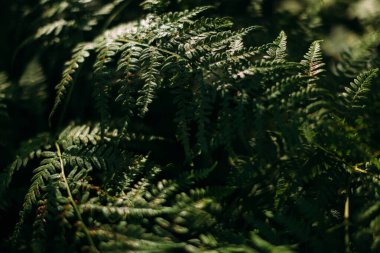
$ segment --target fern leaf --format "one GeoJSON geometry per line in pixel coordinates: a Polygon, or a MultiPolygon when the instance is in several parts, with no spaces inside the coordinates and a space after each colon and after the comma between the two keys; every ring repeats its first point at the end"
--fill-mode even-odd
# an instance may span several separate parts
{"type": "Polygon", "coordinates": [[[193,18],[204,12],[214,7],[212,6],[201,6],[195,8],[191,10],[187,10],[180,12],[171,12],[163,14],[160,18],[164,23],[169,22],[173,24],[191,23],[193,18]]]}
{"type": "Polygon", "coordinates": [[[64,29],[67,27],[71,27],[75,25],[75,22],[73,21],[68,21],[64,19],[60,19],[60,20],[55,21],[44,26],[38,29],[38,30],[34,36],[37,39],[42,38],[40,37],[51,35],[58,36],[62,31],[64,29]]]}
{"type": "Polygon", "coordinates": [[[5,192],[10,183],[15,173],[21,169],[27,167],[32,160],[36,158],[40,158],[43,154],[43,150],[49,147],[50,135],[46,133],[43,133],[38,135],[38,136],[23,143],[22,144],[19,150],[15,161],[13,161],[11,165],[6,168],[0,175],[0,193],[5,192]]]}
{"type": "MultiPolygon", "coordinates": [[[[183,90],[181,86],[173,92],[175,97],[173,102],[177,105],[177,110],[176,115],[174,120],[177,124],[177,136],[178,140],[182,143],[187,159],[189,159],[192,157],[192,153],[190,143],[190,124],[193,119],[192,113],[192,109],[194,106],[192,102],[193,96],[190,90],[183,90]]],[[[185,84],[184,87],[188,87],[185,84]]]]}
{"type": "Polygon", "coordinates": [[[314,41],[309,48],[307,53],[305,54],[304,58],[301,62],[301,63],[306,69],[306,74],[314,80],[318,79],[318,75],[324,71],[324,69],[322,68],[325,64],[323,61],[322,57],[321,44],[322,41],[314,41]]]}
{"type": "Polygon", "coordinates": [[[8,79],[5,73],[1,72],[0,73],[0,120],[2,117],[4,118],[8,116],[7,110],[7,106],[5,102],[6,98],[7,100],[8,94],[7,89],[8,89],[10,85],[7,79],[8,79]]]}
{"type": "Polygon", "coordinates": [[[137,105],[141,107],[139,115],[142,116],[148,111],[148,106],[153,100],[156,91],[159,87],[161,83],[160,68],[163,60],[163,56],[156,50],[154,48],[148,47],[142,51],[141,55],[139,60],[141,65],[140,73],[141,79],[145,81],[143,88],[139,92],[140,96],[137,99],[137,105]]]}
{"type": "Polygon", "coordinates": [[[267,50],[267,55],[263,58],[270,60],[278,60],[285,59],[287,55],[286,51],[287,49],[287,37],[284,31],[281,31],[278,37],[274,40],[273,44],[274,45],[267,50]]]}
{"type": "Polygon", "coordinates": [[[345,100],[347,108],[362,108],[365,106],[364,103],[366,96],[369,92],[370,90],[370,86],[371,86],[374,79],[377,75],[378,73],[378,69],[371,69],[373,70],[366,71],[358,75],[358,77],[354,79],[354,81],[350,83],[350,86],[346,87],[345,88],[345,92],[341,93],[345,100]]]}
{"type": "Polygon", "coordinates": [[[73,81],[73,76],[84,62],[86,58],[90,56],[90,52],[94,47],[92,43],[80,43],[73,51],[73,55],[71,59],[64,65],[66,65],[65,69],[63,73],[62,79],[56,87],[57,93],[54,104],[49,116],[49,122],[51,122],[52,117],[64,98],[67,89],[73,81]]]}
{"type": "Polygon", "coordinates": [[[104,206],[90,204],[86,204],[81,206],[82,210],[86,212],[102,213],[105,217],[109,217],[113,215],[116,215],[120,217],[129,218],[137,218],[154,217],[159,215],[168,214],[173,212],[173,208],[168,207],[158,208],[144,208],[126,207],[104,206]]]}
{"type": "Polygon", "coordinates": [[[167,7],[170,3],[170,1],[166,0],[145,0],[140,4],[144,9],[152,12],[156,11],[161,11],[167,7]]]}
{"type": "MultiPolygon", "coordinates": [[[[41,165],[41,166],[36,168],[33,172],[35,173],[31,180],[33,182],[32,183],[25,197],[24,203],[23,206],[23,212],[27,212],[31,209],[33,204],[36,204],[37,200],[41,193],[41,189],[45,186],[45,182],[48,180],[51,175],[57,173],[56,168],[53,164],[49,163],[41,165]]],[[[49,162],[46,159],[45,162],[49,162]]]]}
{"type": "Polygon", "coordinates": [[[124,76],[124,78],[128,80],[139,71],[140,67],[139,63],[139,59],[143,50],[141,46],[128,43],[127,43],[122,47],[121,47],[120,51],[122,51],[121,56],[118,62],[117,70],[123,72],[124,76]]]}

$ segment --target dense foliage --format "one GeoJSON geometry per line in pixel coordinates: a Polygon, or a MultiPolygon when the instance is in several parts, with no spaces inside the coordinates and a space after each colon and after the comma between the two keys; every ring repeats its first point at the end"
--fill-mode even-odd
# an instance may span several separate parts
{"type": "Polygon", "coordinates": [[[380,252],[380,131],[379,24],[380,4],[374,0],[326,0],[322,1],[262,0],[177,1],[159,0],[134,1],[130,0],[37,0],[29,1],[13,0],[0,9],[0,28],[4,38],[0,43],[0,252],[182,252],[380,252]]]}

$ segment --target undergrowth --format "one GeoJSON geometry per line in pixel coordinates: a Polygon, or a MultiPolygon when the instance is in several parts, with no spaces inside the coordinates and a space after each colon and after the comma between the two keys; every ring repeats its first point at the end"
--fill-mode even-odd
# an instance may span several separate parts
{"type": "MultiPolygon", "coordinates": [[[[38,0],[33,8],[24,10],[22,20],[33,20],[25,40],[15,48],[11,63],[18,71],[4,70],[0,75],[1,166],[0,195],[1,248],[7,252],[282,252],[378,252],[380,248],[380,183],[378,103],[380,92],[379,87],[377,46],[380,37],[364,35],[361,45],[344,51],[331,68],[331,56],[325,61],[322,49],[324,41],[312,38],[322,10],[309,7],[309,19],[301,18],[294,29],[310,36],[291,38],[285,29],[270,41],[263,42],[263,34],[271,27],[244,26],[218,14],[218,5],[194,7],[186,0],[182,7],[174,1],[148,0],[141,3],[142,9],[137,8],[138,1],[119,0],[109,1],[92,0],[80,1],[38,0]],[[308,44],[301,56],[295,54],[295,40],[308,44]],[[131,9],[133,14],[127,18],[122,16],[131,9]]],[[[252,1],[248,7],[260,16],[264,1],[252,1]]]]}

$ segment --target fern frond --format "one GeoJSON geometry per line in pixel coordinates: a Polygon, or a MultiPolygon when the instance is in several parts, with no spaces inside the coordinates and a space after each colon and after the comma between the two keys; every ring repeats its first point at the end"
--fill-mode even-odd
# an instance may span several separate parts
{"type": "MultiPolygon", "coordinates": [[[[193,101],[193,94],[188,90],[185,91],[181,89],[183,87],[177,89],[179,90],[174,90],[175,96],[174,102],[177,107],[176,115],[174,120],[177,124],[177,139],[182,143],[187,159],[191,159],[192,155],[190,140],[190,124],[194,118],[192,112],[193,104],[192,99],[193,101]]],[[[183,85],[186,87],[186,84],[183,85]]]]}
{"type": "Polygon", "coordinates": [[[160,52],[152,48],[147,48],[141,51],[141,55],[139,60],[141,68],[140,70],[141,72],[140,74],[141,78],[144,82],[142,89],[138,92],[140,96],[137,98],[136,103],[141,109],[139,115],[142,116],[148,111],[148,106],[153,100],[156,91],[159,87],[161,83],[162,78],[160,75],[160,67],[164,58],[160,52]]]}
{"type": "Polygon", "coordinates": [[[6,191],[15,173],[21,169],[27,167],[30,162],[35,159],[42,157],[44,150],[49,149],[50,143],[51,138],[49,134],[43,133],[34,138],[22,143],[15,161],[9,166],[1,173],[0,182],[0,195],[6,191]]]}
{"type": "Polygon", "coordinates": [[[373,68],[377,66],[376,61],[377,56],[376,49],[380,37],[380,33],[370,33],[364,36],[360,41],[351,47],[347,49],[340,54],[340,58],[334,67],[333,71],[336,75],[354,78],[362,72],[367,69],[373,68]]]}
{"type": "Polygon", "coordinates": [[[22,88],[22,99],[27,100],[32,100],[32,97],[35,97],[41,100],[46,98],[47,94],[46,93],[46,77],[43,72],[43,68],[37,59],[33,59],[26,67],[18,83],[22,88]]]}
{"type": "Polygon", "coordinates": [[[304,58],[301,62],[301,63],[306,69],[306,74],[312,78],[314,80],[318,79],[318,75],[324,71],[322,67],[326,64],[323,62],[322,56],[321,43],[323,41],[314,41],[309,48],[307,53],[305,54],[304,58]]]}
{"type": "Polygon", "coordinates": [[[169,5],[170,1],[166,0],[144,0],[140,5],[146,10],[153,12],[161,11],[167,7],[169,5]]]}
{"type": "Polygon", "coordinates": [[[88,125],[84,124],[85,125],[79,125],[71,124],[62,130],[58,138],[57,142],[65,149],[66,149],[72,146],[86,146],[90,144],[95,146],[101,139],[101,130],[99,124],[88,125]]]}
{"type": "Polygon", "coordinates": [[[39,39],[45,36],[53,35],[54,36],[58,36],[62,31],[64,29],[72,27],[75,25],[75,22],[71,20],[72,21],[68,21],[64,19],[60,19],[56,21],[55,21],[44,26],[39,28],[34,36],[35,39],[39,39]]]}
{"type": "Polygon", "coordinates": [[[267,55],[263,58],[270,60],[278,60],[285,59],[287,55],[286,51],[287,49],[287,37],[284,31],[281,31],[279,35],[273,42],[273,46],[271,47],[267,50],[267,55]]]}
{"type": "Polygon", "coordinates": [[[370,86],[371,86],[374,79],[377,75],[378,71],[378,69],[371,69],[373,70],[366,71],[360,74],[355,78],[353,82],[350,83],[350,86],[346,87],[345,88],[345,92],[341,93],[344,98],[346,103],[347,108],[362,108],[365,106],[364,103],[366,96],[369,92],[370,90],[370,86]]]}
{"type": "Polygon", "coordinates": [[[41,194],[42,189],[46,184],[46,183],[50,178],[51,176],[59,173],[60,167],[59,163],[57,158],[53,152],[52,153],[48,152],[48,153],[44,152],[47,154],[43,154],[44,159],[41,161],[40,166],[33,170],[34,175],[31,180],[32,183],[25,196],[25,199],[23,204],[23,208],[22,212],[29,212],[34,204],[36,204],[38,198],[41,194]]]}
{"type": "MultiPolygon", "coordinates": [[[[135,0],[69,0],[40,0],[33,8],[27,2],[21,9],[31,26],[18,34],[22,37],[30,32],[33,36],[22,45],[27,61],[17,57],[13,68],[5,62],[0,62],[9,72],[9,79],[0,75],[0,111],[9,111],[11,124],[0,125],[11,133],[0,149],[0,158],[16,155],[15,161],[0,173],[0,197],[5,199],[0,205],[0,224],[15,210],[21,208],[20,217],[14,231],[13,244],[4,251],[37,252],[252,252],[314,252],[325,251],[376,252],[379,244],[379,162],[377,157],[378,141],[378,90],[370,87],[377,75],[378,69],[363,72],[337,97],[335,84],[342,81],[326,72],[326,81],[317,85],[325,64],[322,58],[321,40],[313,42],[301,62],[291,62],[305,42],[315,39],[310,28],[321,20],[317,14],[326,8],[306,0],[300,4],[308,9],[293,20],[290,11],[286,16],[296,28],[286,28],[291,35],[307,35],[307,40],[295,40],[298,45],[288,45],[286,33],[282,31],[272,43],[265,43],[266,35],[256,38],[250,34],[258,28],[254,25],[242,28],[240,23],[234,24],[231,19],[205,12],[213,7],[199,7],[183,11],[195,1],[146,0],[141,5],[148,12],[141,17],[135,0]],[[45,113],[35,113],[36,105],[29,103],[36,96],[41,109],[44,101],[51,102],[48,84],[55,80],[60,61],[70,49],[73,54],[65,64],[49,120],[55,115],[65,99],[58,127],[23,144],[17,153],[13,149],[22,140],[46,128],[34,116],[42,117],[45,113]],[[80,75],[81,87],[72,89],[81,68],[87,72],[80,75]],[[360,111],[370,94],[371,109],[360,111]],[[29,42],[34,42],[38,50],[28,51],[29,42]],[[87,123],[65,123],[65,118],[87,123]],[[34,125],[30,130],[24,131],[26,124],[34,125]],[[343,214],[349,204],[350,214],[343,214]],[[166,9],[181,10],[163,13],[166,9]]],[[[378,65],[375,54],[368,56],[379,42],[378,38],[357,55],[358,68],[378,65]]],[[[283,5],[260,0],[250,4],[257,10],[278,14],[283,5]]],[[[342,72],[345,76],[356,71],[349,62],[357,58],[343,57],[342,72]]],[[[232,4],[224,1],[216,1],[216,12],[232,4]]],[[[0,252],[6,235],[0,230],[0,252]]],[[[13,1],[10,9],[18,7],[20,1],[13,1]]],[[[269,35],[279,28],[273,25],[269,35]]]]}
{"type": "Polygon", "coordinates": [[[191,20],[200,14],[214,7],[212,6],[201,6],[199,7],[195,7],[195,8],[191,10],[187,10],[180,12],[171,12],[163,14],[160,18],[165,22],[169,21],[170,22],[174,24],[180,23],[184,23],[188,22],[192,23],[193,21],[191,20]]]}
{"type": "Polygon", "coordinates": [[[8,116],[7,110],[7,106],[5,102],[6,98],[7,100],[8,94],[7,89],[10,87],[7,76],[2,72],[0,72],[0,119],[8,116]]]}
{"type": "Polygon", "coordinates": [[[127,43],[120,49],[122,51],[121,56],[118,62],[117,70],[123,72],[124,76],[124,78],[128,80],[140,70],[139,60],[143,49],[141,46],[127,43]]]}
{"type": "Polygon", "coordinates": [[[132,219],[135,218],[155,217],[161,215],[168,214],[172,212],[173,212],[173,208],[169,207],[157,208],[147,208],[129,207],[102,206],[90,204],[86,204],[81,206],[81,208],[84,212],[99,213],[103,214],[106,217],[113,216],[111,215],[116,215],[123,219],[128,218],[132,219]]]}
{"type": "Polygon", "coordinates": [[[94,47],[92,43],[80,43],[73,51],[73,56],[69,61],[65,63],[65,69],[63,72],[62,79],[56,87],[57,93],[54,104],[49,116],[49,122],[51,122],[53,116],[56,111],[64,98],[67,90],[73,82],[73,76],[84,62],[86,58],[90,56],[90,52],[94,47]]]}

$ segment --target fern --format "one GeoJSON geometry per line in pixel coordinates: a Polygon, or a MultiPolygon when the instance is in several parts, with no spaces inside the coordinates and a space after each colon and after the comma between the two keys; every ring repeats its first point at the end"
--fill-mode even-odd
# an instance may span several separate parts
{"type": "Polygon", "coordinates": [[[142,50],[139,60],[141,68],[140,67],[141,74],[141,78],[145,83],[141,90],[139,91],[140,95],[136,101],[137,106],[141,107],[140,111],[140,115],[143,116],[148,110],[148,106],[154,100],[155,91],[159,88],[161,81],[160,73],[159,68],[162,63],[163,56],[156,50],[152,48],[147,48],[142,50]]]}
{"type": "MultiPolygon", "coordinates": [[[[266,1],[240,2],[233,8],[229,1],[212,1],[213,6],[193,7],[200,1],[111,1],[89,0],[79,1],[39,0],[38,4],[11,2],[6,8],[1,26],[12,35],[1,42],[0,50],[5,59],[13,57],[12,63],[1,60],[0,101],[1,143],[0,206],[1,240],[0,251],[9,252],[352,252],[377,252],[379,248],[379,196],[378,121],[377,53],[378,37],[365,37],[377,29],[378,21],[358,19],[355,23],[363,41],[354,52],[341,56],[331,49],[331,36],[317,26],[336,18],[325,14],[335,12],[340,22],[354,3],[332,1],[327,5],[302,0],[293,6],[284,1],[273,4],[266,1]],[[23,25],[22,32],[10,22],[13,18],[23,25]],[[358,76],[346,87],[346,76],[358,76]],[[44,119],[50,107],[50,128],[44,119]],[[329,67],[338,61],[336,75],[329,67]],[[323,53],[319,37],[325,38],[323,53]],[[9,53],[2,49],[3,44],[10,48],[9,53]],[[306,8],[299,12],[297,5],[306,8]]],[[[328,25],[328,31],[335,34],[334,24],[328,25]]]]}
{"type": "Polygon", "coordinates": [[[345,92],[342,93],[342,95],[345,99],[346,105],[348,109],[353,108],[362,108],[365,106],[364,104],[366,97],[370,90],[370,87],[374,78],[377,76],[378,69],[374,69],[362,73],[352,82],[351,82],[349,87],[345,87],[345,92]]]}
{"type": "Polygon", "coordinates": [[[0,73],[0,117],[2,118],[7,117],[7,106],[5,102],[5,101],[7,97],[7,88],[9,87],[9,83],[7,82],[7,78],[5,74],[4,73],[0,73]]]}
{"type": "Polygon", "coordinates": [[[152,0],[145,0],[147,1],[143,1],[140,5],[146,10],[152,11],[156,11],[161,10],[165,8],[169,5],[170,1],[152,0]]]}
{"type": "Polygon", "coordinates": [[[61,82],[56,86],[57,92],[57,94],[54,105],[51,112],[49,118],[50,122],[53,115],[62,101],[67,89],[71,83],[73,79],[73,75],[75,72],[90,54],[89,55],[89,50],[92,50],[93,48],[92,44],[88,44],[84,43],[83,44],[79,44],[73,51],[73,56],[71,60],[65,63],[66,67],[66,68],[63,73],[61,82]]]}
{"type": "Polygon", "coordinates": [[[46,133],[38,136],[23,143],[15,160],[2,174],[0,188],[0,193],[4,192],[8,188],[13,176],[16,172],[22,168],[26,167],[33,159],[42,157],[42,153],[45,148],[49,148],[50,136],[46,133]]]}
{"type": "Polygon", "coordinates": [[[281,32],[274,42],[272,43],[275,45],[267,50],[267,56],[264,58],[271,60],[278,60],[286,58],[287,54],[286,55],[287,41],[287,37],[284,31],[281,31],[281,32]]]}
{"type": "Polygon", "coordinates": [[[375,48],[378,43],[379,33],[370,33],[357,43],[351,47],[342,52],[340,56],[340,61],[337,62],[334,70],[336,74],[341,75],[352,78],[358,75],[366,69],[373,68],[376,66],[376,52],[375,48]]]}
{"type": "Polygon", "coordinates": [[[305,55],[303,61],[302,59],[301,64],[307,68],[306,74],[314,79],[322,72],[325,71],[321,68],[326,64],[322,61],[321,42],[322,41],[316,41],[314,42],[313,42],[308,51],[305,55]]]}

